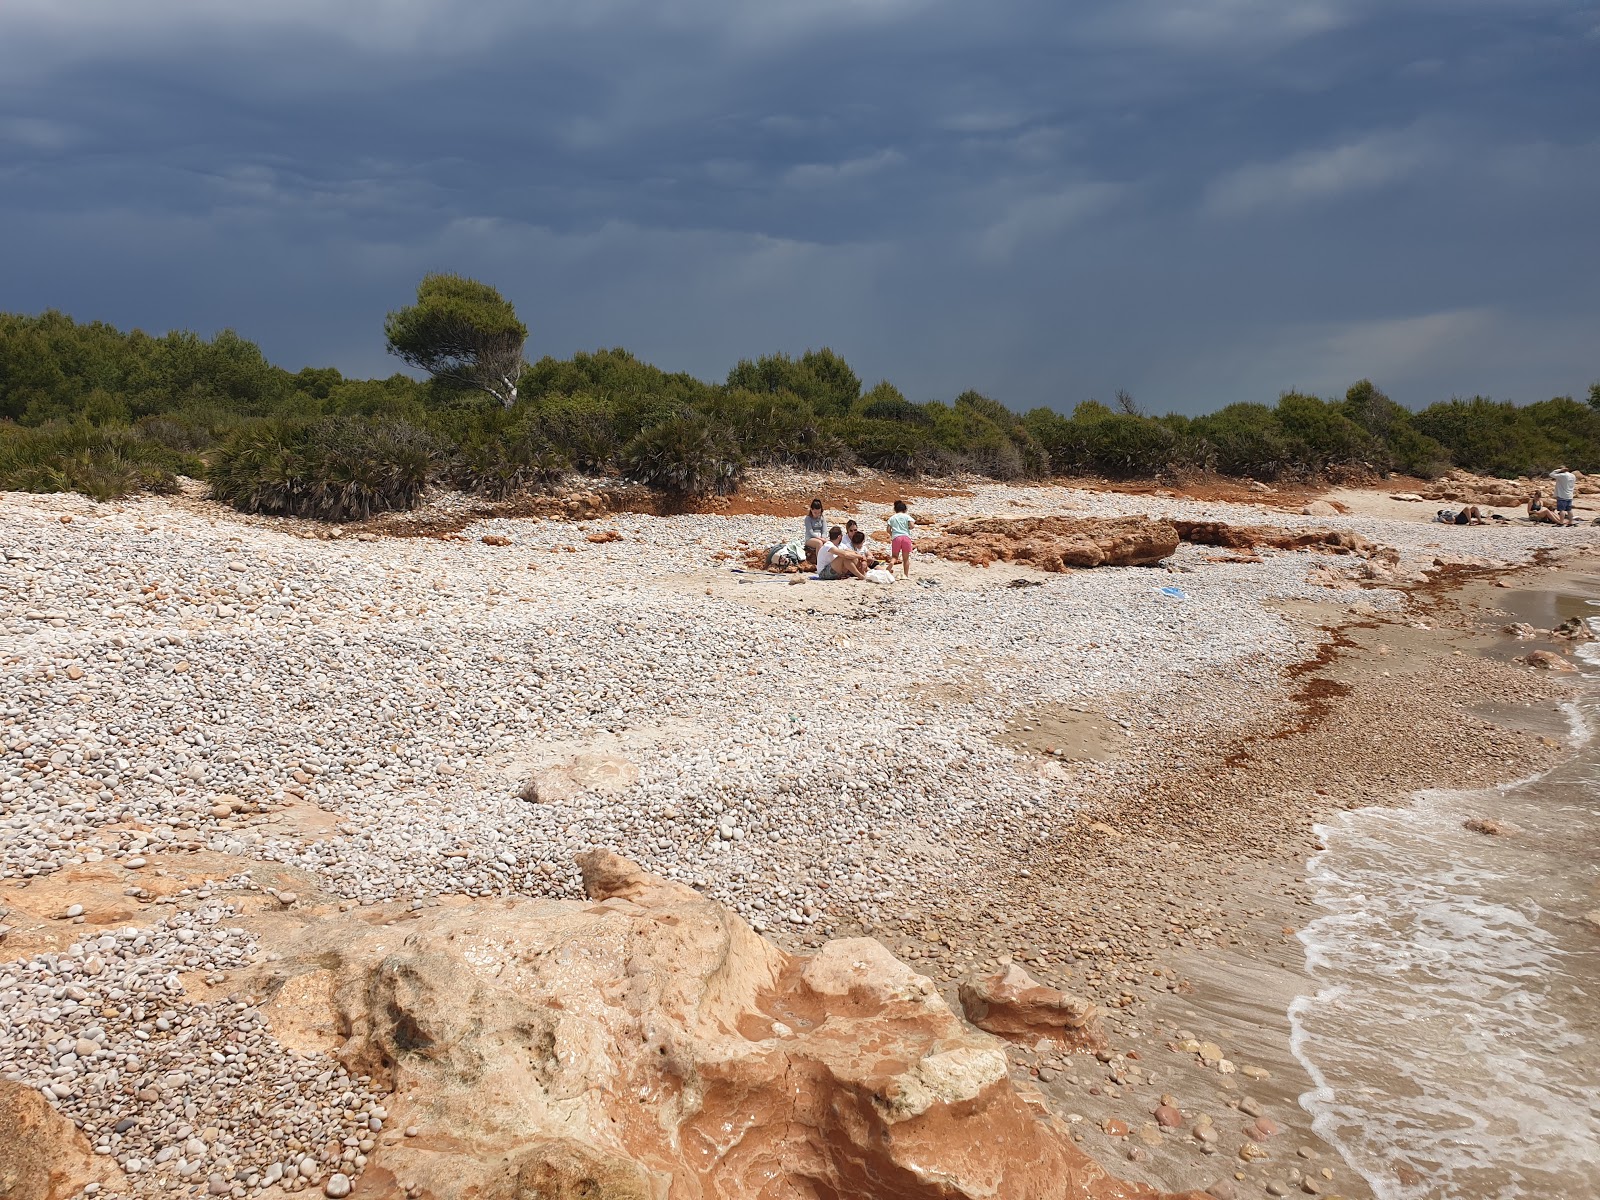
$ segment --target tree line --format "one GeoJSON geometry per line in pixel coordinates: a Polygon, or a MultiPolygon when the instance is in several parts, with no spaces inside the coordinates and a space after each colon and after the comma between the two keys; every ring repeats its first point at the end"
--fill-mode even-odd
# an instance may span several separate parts
{"type": "Polygon", "coordinates": [[[454,276],[429,276],[415,304],[390,313],[385,329],[390,350],[429,377],[348,378],[334,368],[281,369],[232,330],[206,339],[186,331],[154,336],[51,312],[0,315],[0,489],[37,491],[75,490],[101,498],[173,487],[178,475],[207,479],[215,495],[248,511],[352,520],[417,504],[429,486],[448,486],[495,498],[556,486],[567,472],[621,476],[685,497],[732,491],[749,466],[869,467],[910,476],[972,473],[1002,481],[1078,476],[1137,479],[1213,473],[1272,481],[1400,472],[1430,478],[1454,466],[1501,477],[1546,472],[1560,461],[1584,471],[1600,471],[1600,383],[1581,401],[1565,396],[1523,406],[1475,395],[1409,411],[1364,379],[1332,399],[1287,392],[1272,403],[1239,402],[1202,416],[1147,415],[1130,396],[1021,413],[970,389],[950,401],[912,401],[886,380],[867,387],[844,359],[827,348],[740,360],[719,384],[659,369],[620,348],[524,362],[525,329],[493,288],[454,276]]]}

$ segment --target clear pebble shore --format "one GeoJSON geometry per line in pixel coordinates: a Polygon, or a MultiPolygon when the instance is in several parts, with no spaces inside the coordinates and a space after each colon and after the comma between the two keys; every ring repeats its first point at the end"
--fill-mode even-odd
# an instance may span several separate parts
{"type": "MultiPolygon", "coordinates": [[[[1286,601],[1404,610],[1400,591],[1356,587],[1358,558],[1263,550],[1258,562],[1219,562],[1213,549],[1183,545],[1166,569],[1109,569],[1045,576],[1014,567],[974,568],[919,554],[913,578],[888,585],[804,582],[736,570],[743,549],[789,539],[800,517],[613,514],[583,523],[528,518],[475,520],[451,538],[378,536],[351,529],[328,541],[303,523],[247,518],[190,497],[95,504],[80,497],[0,493],[0,889],[30,888],[77,868],[113,872],[140,919],[108,926],[72,898],[51,915],[71,931],[62,950],[11,956],[0,905],[0,1075],[38,1090],[126,1173],[135,1194],[258,1195],[269,1189],[345,1196],[385,1128],[384,1096],[325,1054],[290,1052],[250,1001],[210,993],[261,953],[237,918],[242,898],[263,895],[249,862],[298,870],[346,905],[437,905],[442,897],[580,894],[572,854],[602,844],[716,897],[786,943],[872,928],[886,914],[981,886],[986,844],[1025,846],[1067,821],[1088,790],[1139,786],[1142,754],[1183,757],[1174,739],[1201,720],[1221,731],[1260,717],[1284,666],[1314,653],[1321,635],[1282,613],[1286,601]],[[1128,752],[1105,761],[1057,762],[1007,740],[1040,710],[1093,713],[1125,737],[1128,752]],[[240,871],[176,891],[151,886],[169,862],[203,851],[240,860],[240,871]]],[[[1240,506],[1054,488],[986,487],[913,503],[937,527],[963,515],[1073,511],[1349,529],[1399,552],[1402,576],[1430,569],[1441,555],[1526,564],[1544,547],[1600,545],[1600,528],[1436,527],[1418,519],[1310,518],[1240,506]]],[[[888,506],[866,506],[853,515],[876,534],[888,506]]]]}

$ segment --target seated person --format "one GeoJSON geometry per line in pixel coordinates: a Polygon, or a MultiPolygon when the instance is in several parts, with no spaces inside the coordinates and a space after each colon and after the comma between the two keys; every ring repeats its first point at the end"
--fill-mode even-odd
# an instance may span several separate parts
{"type": "Polygon", "coordinates": [[[814,498],[811,502],[808,514],[805,519],[802,539],[808,561],[817,562],[818,552],[827,539],[827,527],[823,512],[823,505],[820,498],[814,498]]]}
{"type": "Polygon", "coordinates": [[[1535,490],[1527,505],[1527,514],[1529,519],[1536,522],[1562,524],[1564,520],[1554,505],[1544,499],[1541,490],[1535,490]]]}
{"type": "Polygon", "coordinates": [[[842,545],[843,530],[836,525],[830,529],[828,539],[817,552],[818,578],[822,580],[833,580],[849,578],[864,578],[867,569],[864,557],[842,545]]]}
{"type": "Polygon", "coordinates": [[[869,569],[878,564],[866,547],[866,535],[864,531],[858,529],[847,533],[851,548],[866,561],[869,569]]]}

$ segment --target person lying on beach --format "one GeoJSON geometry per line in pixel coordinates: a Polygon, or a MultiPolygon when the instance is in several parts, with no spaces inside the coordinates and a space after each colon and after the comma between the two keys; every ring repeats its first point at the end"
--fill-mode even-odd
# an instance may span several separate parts
{"type": "Polygon", "coordinates": [[[1436,523],[1460,525],[1480,525],[1488,523],[1487,515],[1477,506],[1469,506],[1458,511],[1444,509],[1438,510],[1434,519],[1436,523]]]}
{"type": "Polygon", "coordinates": [[[1527,515],[1530,521],[1559,524],[1564,524],[1563,519],[1554,506],[1544,500],[1541,490],[1535,490],[1527,505],[1527,515]]]}
{"type": "Polygon", "coordinates": [[[793,568],[806,559],[806,551],[804,545],[798,542],[789,542],[769,547],[765,553],[765,566],[769,569],[793,568]]]}
{"type": "Polygon", "coordinates": [[[824,516],[821,498],[814,498],[811,502],[808,514],[805,518],[802,538],[808,562],[817,562],[820,548],[827,542],[827,526],[824,516]]]}
{"type": "Polygon", "coordinates": [[[819,580],[835,580],[849,578],[864,578],[867,569],[864,557],[842,545],[843,530],[836,525],[830,529],[828,539],[817,552],[818,576],[819,580]]]}

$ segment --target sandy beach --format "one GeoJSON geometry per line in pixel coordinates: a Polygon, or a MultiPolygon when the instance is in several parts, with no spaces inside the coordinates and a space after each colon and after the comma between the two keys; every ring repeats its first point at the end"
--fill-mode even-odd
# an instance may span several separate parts
{"type": "Polygon", "coordinates": [[[600,512],[587,517],[478,515],[459,503],[329,534],[311,523],[250,518],[190,495],[96,505],[80,497],[0,494],[0,828],[0,1075],[40,1091],[85,1132],[103,1193],[273,1195],[376,1171],[422,1105],[345,1071],[335,1038],[248,983],[296,920],[365,911],[373,922],[511,895],[579,897],[575,852],[601,845],[722,902],[779,945],[798,951],[854,934],[874,937],[960,1008],[958,981],[1011,964],[1102,1007],[1108,1043],[1098,1055],[1012,1044],[1011,1070],[1114,1175],[1213,1197],[1373,1193],[1315,1132],[1299,1098],[1314,1085],[1290,1051],[1289,1004],[1309,989],[1299,931],[1318,916],[1306,875],[1319,821],[1345,809],[1404,804],[1417,789],[1481,786],[1527,776],[1567,753],[1570,675],[1523,662],[1530,650],[1571,653],[1545,626],[1520,640],[1502,627],[1534,618],[1544,580],[1600,555],[1600,528],[1430,525],[1431,506],[1352,488],[1325,494],[1348,512],[1310,516],[1298,510],[1320,494],[954,486],[908,496],[923,531],[911,580],[826,583],[744,569],[749,550],[793,537],[813,492],[883,542],[892,482],[772,477],[714,513],[600,512]],[[965,517],[1066,514],[1344,530],[1391,552],[1378,576],[1359,554],[1181,545],[1163,566],[1045,573],[1010,562],[981,567],[938,557],[940,530],[965,517]],[[91,1002],[66,960],[115,975],[136,938],[174,983],[168,1007],[91,1002]],[[183,1029],[226,1030],[250,1050],[236,1063],[183,1029]],[[162,1083],[202,1066],[206,1100],[162,1083]],[[284,1170],[311,1155],[303,1183],[284,1170]]]}

